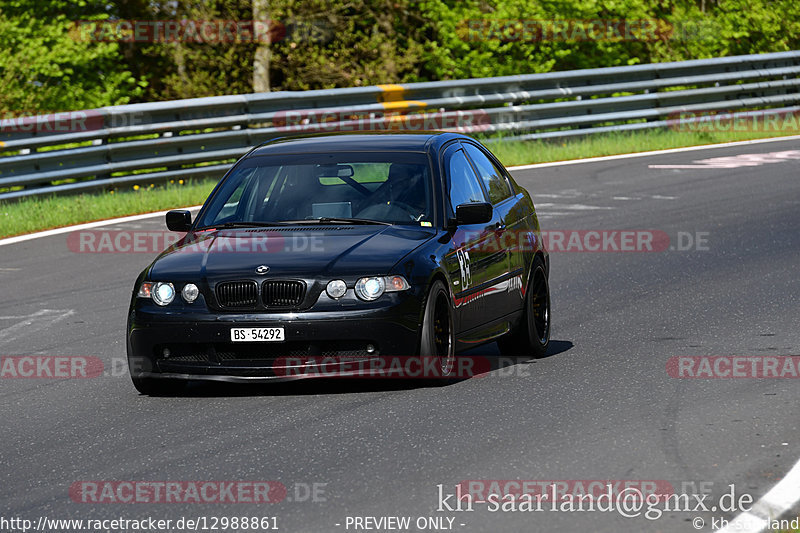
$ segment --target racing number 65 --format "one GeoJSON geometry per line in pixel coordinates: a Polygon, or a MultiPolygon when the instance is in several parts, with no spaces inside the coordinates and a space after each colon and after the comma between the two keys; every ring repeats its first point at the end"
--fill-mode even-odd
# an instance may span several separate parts
{"type": "Polygon", "coordinates": [[[462,290],[467,288],[471,283],[471,278],[470,261],[469,252],[465,251],[462,249],[458,249],[456,253],[458,259],[462,283],[462,290]]]}

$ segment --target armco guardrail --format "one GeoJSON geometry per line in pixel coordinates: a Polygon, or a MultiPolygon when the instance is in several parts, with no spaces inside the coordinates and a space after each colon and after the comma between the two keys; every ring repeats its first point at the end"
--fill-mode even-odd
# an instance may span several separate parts
{"type": "Polygon", "coordinates": [[[680,112],[772,109],[783,114],[800,112],[800,51],[504,77],[298,92],[282,92],[216,97],[109,107],[92,110],[0,121],[0,201],[35,195],[70,193],[137,183],[153,183],[165,180],[221,176],[235,159],[260,142],[289,134],[344,130],[441,129],[484,134],[502,133],[515,139],[547,139],[606,132],[668,127],[680,112]]]}

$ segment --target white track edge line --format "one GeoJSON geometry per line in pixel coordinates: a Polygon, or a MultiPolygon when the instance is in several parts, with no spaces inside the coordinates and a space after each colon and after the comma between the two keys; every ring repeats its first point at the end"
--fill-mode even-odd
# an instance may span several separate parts
{"type": "MultiPolygon", "coordinates": [[[[110,219],[91,222],[57,228],[34,233],[26,234],[7,238],[0,240],[0,246],[8,245],[40,238],[86,229],[141,220],[165,215],[169,210],[161,211],[110,219]]],[[[202,205],[179,208],[176,209],[187,209],[192,210],[199,209],[202,205]]]]}
{"type": "Polygon", "coordinates": [[[782,480],[775,485],[763,496],[751,506],[750,511],[743,512],[729,522],[724,528],[720,529],[718,533],[759,533],[769,529],[770,520],[777,520],[800,501],[800,492],[796,491],[800,483],[800,461],[798,461],[782,480]]]}
{"type": "Polygon", "coordinates": [[[523,165],[507,167],[509,171],[522,170],[576,164],[598,162],[632,158],[643,157],[686,152],[730,147],[743,146],[754,144],[796,140],[800,140],[800,135],[795,135],[791,136],[778,137],[714,144],[684,147],[669,149],[621,154],[588,158],[523,165]]]}

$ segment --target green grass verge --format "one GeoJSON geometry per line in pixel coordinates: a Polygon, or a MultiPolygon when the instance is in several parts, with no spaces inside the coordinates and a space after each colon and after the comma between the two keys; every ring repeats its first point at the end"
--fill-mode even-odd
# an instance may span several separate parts
{"type": "MultiPolygon", "coordinates": [[[[668,130],[646,130],[642,132],[595,135],[558,142],[554,141],[496,142],[488,145],[492,151],[504,164],[508,166],[594,157],[627,153],[666,149],[782,136],[773,131],[763,132],[684,132],[668,130]]],[[[798,135],[800,131],[787,131],[784,135],[798,135]]]]}
{"type": "Polygon", "coordinates": [[[144,185],[95,194],[84,194],[72,196],[33,197],[16,202],[0,203],[0,237],[4,237],[92,221],[163,210],[178,207],[202,204],[216,184],[215,180],[167,183],[159,186],[144,185]]]}
{"type": "MultiPolygon", "coordinates": [[[[79,223],[128,215],[144,213],[203,203],[216,182],[209,180],[171,183],[160,186],[145,186],[103,193],[72,196],[23,199],[18,202],[0,203],[0,238],[79,223]]],[[[648,131],[591,136],[562,142],[546,141],[503,141],[490,144],[490,148],[504,164],[508,166],[628,153],[772,137],[779,136],[774,132],[683,132],[667,130],[648,131]]],[[[790,135],[798,132],[785,132],[790,135]]]]}

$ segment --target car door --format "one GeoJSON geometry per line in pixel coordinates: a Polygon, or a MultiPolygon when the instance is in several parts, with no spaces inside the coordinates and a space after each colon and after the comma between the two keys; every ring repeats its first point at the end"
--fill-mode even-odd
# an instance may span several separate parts
{"type": "MultiPolygon", "coordinates": [[[[505,272],[506,262],[504,253],[498,249],[494,234],[499,218],[495,216],[489,223],[459,226],[452,234],[452,249],[444,259],[449,275],[457,319],[457,331],[463,332],[477,327],[497,317],[496,310],[505,296],[498,294],[496,286],[497,278],[505,272]]],[[[449,203],[446,207],[449,218],[454,219],[456,206],[463,203],[484,202],[489,201],[479,180],[462,147],[455,142],[444,151],[442,163],[447,187],[449,203]]]]}
{"type": "Polygon", "coordinates": [[[521,195],[516,194],[501,165],[481,147],[464,140],[462,146],[480,177],[493,208],[496,219],[495,226],[495,235],[498,245],[505,254],[505,270],[498,280],[504,290],[502,305],[503,314],[518,310],[522,302],[524,271],[524,261],[518,240],[530,238],[525,233],[524,206],[521,195]]]}

